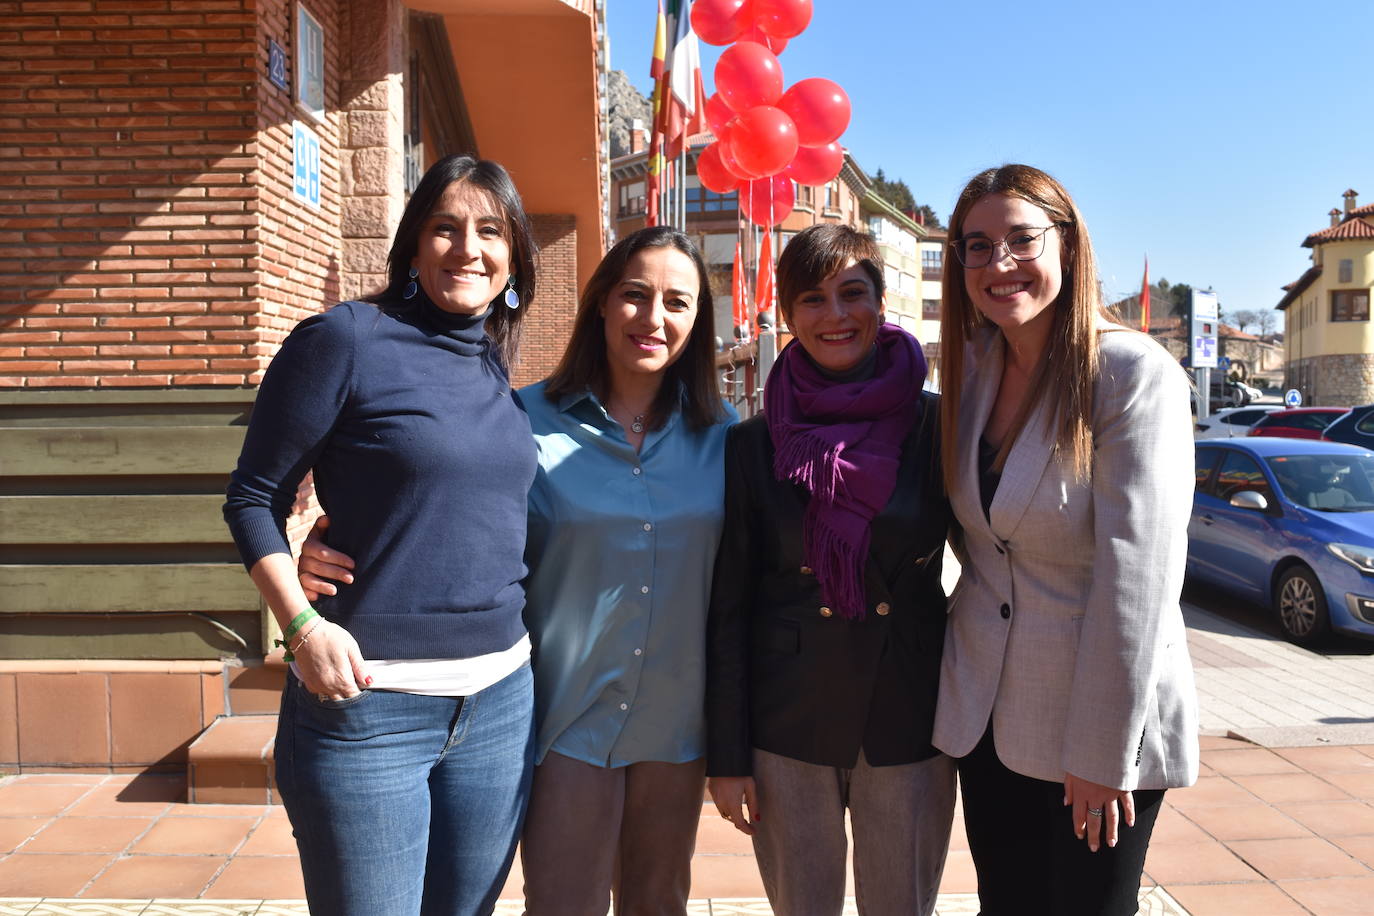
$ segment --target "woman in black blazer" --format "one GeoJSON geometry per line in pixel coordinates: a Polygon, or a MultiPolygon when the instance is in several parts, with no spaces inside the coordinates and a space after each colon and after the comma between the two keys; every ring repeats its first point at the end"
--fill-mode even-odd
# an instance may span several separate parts
{"type": "Polygon", "coordinates": [[[795,341],[782,351],[765,388],[765,412],[731,429],[726,446],[726,515],[708,622],[708,769],[712,795],[722,815],[751,836],[770,903],[781,914],[839,914],[844,903],[847,808],[854,833],[855,890],[863,913],[932,913],[947,848],[954,801],[954,768],[930,743],[945,619],[941,561],[949,515],[937,459],[938,416],[934,396],[921,391],[926,369],[918,342],[883,320],[884,289],[881,257],[873,238],[845,226],[812,226],[789,242],[778,264],[780,304],[795,341]]]}

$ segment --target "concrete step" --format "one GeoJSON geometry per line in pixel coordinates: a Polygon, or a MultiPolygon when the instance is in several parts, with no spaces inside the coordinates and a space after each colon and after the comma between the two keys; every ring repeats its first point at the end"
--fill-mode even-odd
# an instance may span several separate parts
{"type": "Polygon", "coordinates": [[[277,648],[263,660],[262,664],[227,669],[226,714],[235,716],[250,715],[275,715],[279,709],[281,691],[288,672],[281,648],[277,648]]]}
{"type": "Polygon", "coordinates": [[[276,715],[219,716],[188,748],[187,781],[189,802],[203,804],[275,804],[280,802],[275,789],[273,769],[273,748],[277,722],[276,715]]]}

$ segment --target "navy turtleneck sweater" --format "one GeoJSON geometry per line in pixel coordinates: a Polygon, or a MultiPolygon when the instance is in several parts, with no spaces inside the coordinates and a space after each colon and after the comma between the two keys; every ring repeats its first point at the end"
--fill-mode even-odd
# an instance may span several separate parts
{"type": "Polygon", "coordinates": [[[521,639],[527,496],[537,465],[529,421],[512,399],[508,377],[491,350],[482,316],[455,315],[438,309],[421,294],[398,308],[349,301],[302,322],[286,339],[263,379],[236,471],[232,474],[224,514],[247,568],[269,553],[290,553],[284,527],[303,475],[313,469],[317,497],[330,518],[329,543],[356,559],[355,581],[315,604],[322,615],[348,629],[369,659],[466,658],[506,649],[521,639]]]}

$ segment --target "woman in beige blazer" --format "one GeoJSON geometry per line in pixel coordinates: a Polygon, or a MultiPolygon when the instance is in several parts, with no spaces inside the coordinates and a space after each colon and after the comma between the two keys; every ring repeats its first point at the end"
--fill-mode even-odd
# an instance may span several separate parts
{"type": "Polygon", "coordinates": [[[946,272],[942,329],[942,444],[962,577],[952,596],[933,741],[957,760],[983,914],[1133,914],[1149,836],[1165,789],[1194,783],[1198,767],[1196,699],[1179,603],[1194,482],[1187,378],[1175,360],[1149,337],[1116,325],[1102,307],[1092,248],[1082,217],[1064,188],[1050,176],[1029,166],[1009,165],[979,173],[962,192],[950,221],[951,246],[961,268],[946,272]]]}

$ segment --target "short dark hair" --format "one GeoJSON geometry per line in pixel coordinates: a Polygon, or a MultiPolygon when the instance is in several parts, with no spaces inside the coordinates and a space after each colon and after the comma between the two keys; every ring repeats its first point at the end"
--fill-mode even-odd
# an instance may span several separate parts
{"type": "Polygon", "coordinates": [[[505,307],[502,294],[498,294],[485,327],[502,362],[508,369],[513,365],[518,349],[520,326],[534,297],[537,249],[530,224],[518,192],[507,171],[498,163],[465,155],[450,155],[437,161],[426,171],[406,205],[388,255],[388,280],[385,289],[364,299],[379,305],[394,307],[404,305],[403,291],[410,281],[409,270],[418,248],[420,234],[426,221],[450,185],[456,182],[468,182],[491,195],[503,211],[511,252],[510,269],[520,304],[515,310],[505,307]]]}
{"type": "Polygon", "coordinates": [[[777,284],[780,308],[785,319],[789,319],[796,300],[803,292],[817,288],[824,279],[843,269],[850,260],[856,261],[873,282],[877,299],[881,302],[885,289],[881,252],[873,235],[842,224],[821,223],[811,226],[799,232],[784,247],[777,264],[777,284]]]}
{"type": "Polygon", "coordinates": [[[700,281],[696,316],[683,353],[668,367],[652,407],[652,426],[662,426],[680,401],[685,420],[696,429],[717,423],[723,415],[714,361],[715,349],[714,310],[707,268],[697,248],[685,234],[669,226],[644,227],[621,240],[606,254],[583,289],[575,316],[570,340],[557,367],[546,381],[545,395],[551,402],[567,394],[591,390],[604,400],[610,381],[602,306],[623,276],[630,259],[641,250],[672,247],[687,256],[695,266],[700,281]]]}

